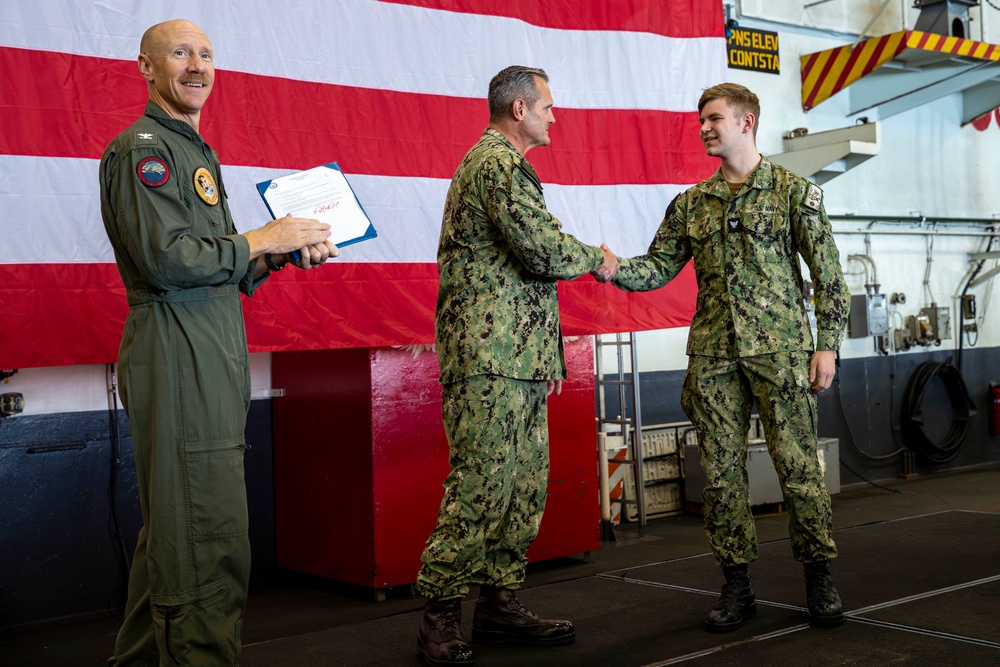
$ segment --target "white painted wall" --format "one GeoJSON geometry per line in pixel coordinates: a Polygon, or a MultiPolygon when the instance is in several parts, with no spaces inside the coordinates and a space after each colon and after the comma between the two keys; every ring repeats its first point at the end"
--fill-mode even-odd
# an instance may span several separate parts
{"type": "MultiPolygon", "coordinates": [[[[21,369],[4,383],[0,383],[0,393],[17,392],[23,395],[26,406],[21,416],[105,410],[112,406],[111,381],[108,365],[82,365],[80,366],[32,368],[21,369]]],[[[267,398],[271,385],[271,353],[250,354],[252,398],[257,399],[267,398]]],[[[118,398],[118,409],[122,408],[118,398]]]]}
{"type": "MultiPolygon", "coordinates": [[[[749,22],[742,19],[776,23],[783,26],[831,33],[836,32],[851,36],[851,41],[875,19],[866,32],[865,36],[876,36],[914,27],[920,11],[914,8],[914,0],[723,0],[724,6],[730,6],[732,15],[750,28],[749,22]]],[[[996,44],[1000,26],[1000,12],[988,6],[987,0],[980,0],[980,6],[970,8],[970,27],[967,37],[996,44]]]]}

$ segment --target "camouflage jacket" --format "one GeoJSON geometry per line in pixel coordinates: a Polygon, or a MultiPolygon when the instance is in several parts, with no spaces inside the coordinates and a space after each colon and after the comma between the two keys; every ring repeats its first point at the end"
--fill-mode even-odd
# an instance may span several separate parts
{"type": "Polygon", "coordinates": [[[533,168],[501,133],[488,128],[464,157],[453,178],[447,195],[437,257],[440,281],[436,312],[436,341],[442,384],[481,374],[493,374],[523,380],[563,379],[565,375],[557,297],[557,280],[574,278],[598,268],[604,259],[599,248],[586,245],[561,230],[561,223],[546,210],[541,184],[533,168]]]}
{"type": "Polygon", "coordinates": [[[621,261],[621,269],[613,283],[627,291],[644,291],[663,287],[693,258],[699,292],[686,353],[731,358],[794,350],[813,350],[813,340],[803,296],[803,279],[798,256],[803,257],[815,286],[815,304],[817,323],[816,350],[836,350],[840,346],[849,309],[849,294],[841,271],[839,253],[822,201],[820,188],[765,158],[736,194],[732,195],[720,171],[673,199],[646,255],[621,261]]]}

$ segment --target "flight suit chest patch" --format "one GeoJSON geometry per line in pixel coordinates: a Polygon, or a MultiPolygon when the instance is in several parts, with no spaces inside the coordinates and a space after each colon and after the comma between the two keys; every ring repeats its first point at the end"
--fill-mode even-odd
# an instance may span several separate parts
{"type": "Polygon", "coordinates": [[[219,200],[219,194],[217,186],[211,173],[206,167],[200,167],[194,171],[193,180],[194,189],[201,200],[210,206],[216,206],[219,200]]]}

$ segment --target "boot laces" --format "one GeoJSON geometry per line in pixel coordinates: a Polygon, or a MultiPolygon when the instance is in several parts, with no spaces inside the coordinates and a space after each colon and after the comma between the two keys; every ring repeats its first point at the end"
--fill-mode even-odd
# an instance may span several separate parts
{"type": "Polygon", "coordinates": [[[747,579],[735,578],[733,580],[725,582],[723,585],[720,597],[716,607],[721,608],[728,608],[728,607],[741,604],[741,595],[748,583],[747,579]]]}
{"type": "Polygon", "coordinates": [[[507,598],[510,609],[534,621],[540,620],[538,616],[526,608],[517,597],[514,591],[507,591],[507,598]]]}
{"type": "Polygon", "coordinates": [[[449,607],[439,612],[436,616],[435,622],[435,626],[443,642],[446,642],[453,639],[461,639],[460,620],[460,609],[449,607]]]}
{"type": "Polygon", "coordinates": [[[808,581],[808,600],[814,604],[833,604],[836,600],[837,595],[831,579],[828,574],[827,576],[813,578],[808,581]]]}

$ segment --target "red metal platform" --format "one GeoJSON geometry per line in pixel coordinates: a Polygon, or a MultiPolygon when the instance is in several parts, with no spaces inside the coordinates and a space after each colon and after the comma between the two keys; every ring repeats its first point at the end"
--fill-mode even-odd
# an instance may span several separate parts
{"type": "MultiPolygon", "coordinates": [[[[277,562],[280,567],[378,589],[414,583],[424,542],[434,526],[442,493],[441,484],[448,471],[448,448],[441,421],[441,394],[434,352],[415,353],[406,349],[376,348],[274,353],[271,384],[286,394],[273,400],[277,562]]],[[[549,495],[539,536],[527,554],[534,561],[591,551],[600,547],[592,336],[566,342],[566,360],[570,375],[560,396],[552,396],[549,405],[551,465],[549,495]]]]}

